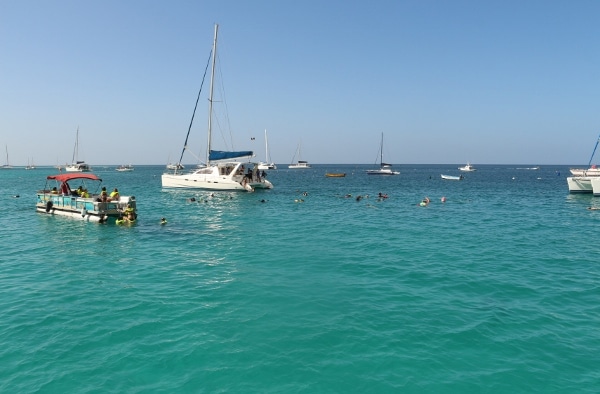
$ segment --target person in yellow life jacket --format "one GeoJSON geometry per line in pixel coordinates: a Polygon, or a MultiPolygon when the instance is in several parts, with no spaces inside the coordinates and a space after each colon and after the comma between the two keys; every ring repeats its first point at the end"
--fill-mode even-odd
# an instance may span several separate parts
{"type": "Polygon", "coordinates": [[[119,192],[117,188],[116,188],[111,192],[109,201],[112,201],[119,200],[120,197],[119,192]]]}
{"type": "Polygon", "coordinates": [[[82,186],[80,186],[76,189],[75,193],[76,192],[78,196],[82,196],[83,192],[83,190],[82,186]]]}
{"type": "Polygon", "coordinates": [[[58,194],[58,192],[57,187],[53,187],[52,191],[51,189],[51,194],[58,194]]]}
{"type": "Polygon", "coordinates": [[[80,193],[80,197],[85,198],[89,198],[90,196],[87,189],[83,189],[80,193]]]}
{"type": "Polygon", "coordinates": [[[130,222],[135,220],[136,218],[134,207],[133,209],[129,203],[124,211],[125,217],[130,222]]]}

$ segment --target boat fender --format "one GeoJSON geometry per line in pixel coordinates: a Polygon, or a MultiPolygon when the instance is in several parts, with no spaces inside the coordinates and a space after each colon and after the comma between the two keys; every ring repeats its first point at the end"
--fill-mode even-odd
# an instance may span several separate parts
{"type": "Polygon", "coordinates": [[[46,212],[48,213],[53,207],[53,203],[52,201],[48,201],[46,204],[46,212]]]}
{"type": "Polygon", "coordinates": [[[82,208],[81,212],[81,216],[84,217],[87,215],[87,210],[84,208],[82,208]]]}

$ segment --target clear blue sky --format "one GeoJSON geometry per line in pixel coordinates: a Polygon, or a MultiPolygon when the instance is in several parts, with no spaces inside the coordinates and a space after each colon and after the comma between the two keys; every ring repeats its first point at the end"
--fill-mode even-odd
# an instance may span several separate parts
{"type": "MultiPolygon", "coordinates": [[[[459,1],[356,1],[352,0],[190,1],[120,0],[86,1],[0,0],[0,144],[8,146],[11,165],[25,165],[31,157],[37,165],[71,162],[76,129],[80,127],[80,158],[91,164],[162,164],[179,157],[211,46],[214,22],[219,24],[219,56],[231,132],[236,149],[253,149],[260,160],[264,158],[264,129],[268,130],[271,155],[276,163],[289,163],[301,139],[303,158],[312,163],[376,163],[381,133],[385,134],[384,160],[398,164],[451,163],[498,164],[587,164],[600,130],[600,1],[459,1]]],[[[189,145],[198,155],[206,149],[207,98],[203,93],[189,145]]],[[[194,156],[186,155],[183,163],[195,163],[194,156]]]]}

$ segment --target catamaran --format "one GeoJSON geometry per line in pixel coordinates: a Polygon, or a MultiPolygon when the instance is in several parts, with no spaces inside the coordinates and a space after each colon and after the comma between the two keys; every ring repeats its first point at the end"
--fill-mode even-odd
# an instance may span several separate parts
{"type": "Polygon", "coordinates": [[[269,153],[268,146],[267,131],[265,128],[265,162],[260,162],[258,165],[259,170],[273,170],[277,169],[276,165],[275,164],[271,159],[269,153]]]}
{"type": "Polygon", "coordinates": [[[571,168],[570,171],[573,176],[600,176],[600,169],[594,164],[593,166],[591,163],[595,154],[595,152],[600,141],[600,135],[597,140],[588,164],[588,169],[576,168],[571,168]]]}
{"type": "Polygon", "coordinates": [[[367,170],[367,174],[370,175],[398,175],[401,173],[398,171],[393,171],[391,168],[392,165],[387,163],[383,162],[383,133],[381,134],[380,155],[380,167],[379,169],[367,170]]]}
{"type": "Polygon", "coordinates": [[[89,172],[91,167],[83,161],[78,161],[78,144],[79,126],[76,133],[76,139],[73,154],[72,163],[65,166],[65,171],[70,172],[89,172]]]}
{"type": "Polygon", "coordinates": [[[299,143],[296,151],[292,159],[292,163],[287,167],[290,169],[307,169],[312,168],[306,160],[300,160],[301,156],[301,143],[299,143]],[[294,163],[296,156],[298,157],[298,161],[294,163]]]}
{"type": "MultiPolygon", "coordinates": [[[[269,189],[273,187],[272,183],[264,177],[257,163],[248,161],[242,162],[237,160],[241,158],[249,158],[254,156],[253,151],[218,151],[212,149],[212,137],[213,97],[218,31],[218,24],[215,24],[213,46],[211,54],[211,73],[209,99],[207,157],[204,166],[186,174],[177,169],[163,174],[161,178],[163,188],[177,188],[202,189],[228,191],[245,191],[252,192],[256,189],[269,189]]],[[[187,146],[187,142],[194,117],[193,114],[179,162],[180,163],[187,146]]],[[[202,86],[196,101],[195,113],[202,86]]]]}

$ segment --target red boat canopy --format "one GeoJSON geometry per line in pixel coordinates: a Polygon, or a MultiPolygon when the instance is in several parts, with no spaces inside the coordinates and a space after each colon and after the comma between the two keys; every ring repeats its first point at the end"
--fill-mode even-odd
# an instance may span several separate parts
{"type": "Polygon", "coordinates": [[[87,179],[99,181],[103,181],[95,175],[90,173],[64,173],[66,174],[51,175],[47,176],[47,179],[54,179],[58,181],[64,182],[69,181],[75,179],[87,179]]]}

